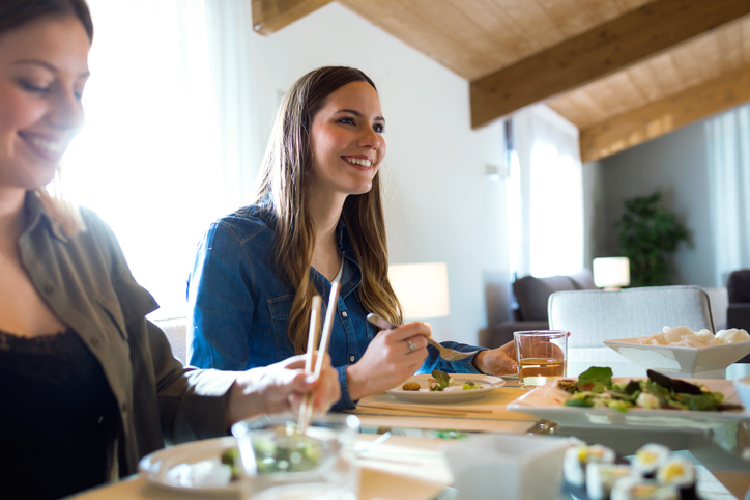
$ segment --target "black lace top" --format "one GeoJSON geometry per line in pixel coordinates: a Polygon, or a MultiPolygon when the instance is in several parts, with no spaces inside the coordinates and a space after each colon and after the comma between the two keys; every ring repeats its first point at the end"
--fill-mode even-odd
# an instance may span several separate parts
{"type": "Polygon", "coordinates": [[[25,499],[56,499],[105,482],[109,477],[108,449],[116,438],[119,421],[117,405],[102,368],[75,331],[69,329],[63,333],[31,338],[20,337],[0,331],[0,500],[25,499]]]}

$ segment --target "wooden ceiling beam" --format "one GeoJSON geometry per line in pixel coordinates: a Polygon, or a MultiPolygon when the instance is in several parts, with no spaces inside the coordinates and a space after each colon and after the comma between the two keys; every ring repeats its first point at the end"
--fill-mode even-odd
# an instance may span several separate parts
{"type": "Polygon", "coordinates": [[[475,129],[522,108],[605,76],[645,58],[654,55],[703,32],[720,26],[750,13],[750,0],[656,0],[615,19],[511,65],[487,76],[470,82],[471,126],[475,129]]]}
{"type": "Polygon", "coordinates": [[[590,127],[580,130],[580,146],[582,162],[595,161],[646,141],[663,135],[688,124],[750,101],[750,63],[738,70],[694,86],[642,107],[605,120],[590,127]]]}
{"type": "Polygon", "coordinates": [[[333,0],[252,0],[253,30],[261,34],[266,35],[275,32],[312,13],[333,0]]]}

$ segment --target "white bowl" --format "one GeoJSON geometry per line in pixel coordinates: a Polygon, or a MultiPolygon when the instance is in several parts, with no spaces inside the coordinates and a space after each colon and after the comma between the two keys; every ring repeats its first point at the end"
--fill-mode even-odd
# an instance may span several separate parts
{"type": "Polygon", "coordinates": [[[740,379],[732,381],[736,392],[749,414],[750,412],[750,376],[740,379]]]}
{"type": "Polygon", "coordinates": [[[683,378],[726,379],[726,367],[750,353],[750,340],[700,347],[641,344],[637,338],[603,340],[607,346],[631,361],[645,368],[659,371],[671,377],[683,378]]]}

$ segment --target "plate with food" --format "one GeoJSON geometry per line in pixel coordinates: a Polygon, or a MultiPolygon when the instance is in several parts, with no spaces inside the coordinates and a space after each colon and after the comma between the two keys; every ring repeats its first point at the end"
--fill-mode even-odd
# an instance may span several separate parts
{"type": "Polygon", "coordinates": [[[554,421],[562,425],[577,426],[605,425],[622,428],[635,427],[653,429],[678,427],[704,429],[723,423],[749,418],[730,380],[694,379],[687,380],[673,379],[652,370],[647,370],[648,378],[612,378],[612,370],[607,367],[592,367],[580,374],[579,379],[563,379],[552,381],[525,394],[509,404],[507,409],[554,421]]]}
{"type": "Polygon", "coordinates": [[[424,374],[411,377],[401,385],[386,392],[397,398],[405,401],[421,403],[434,403],[439,404],[469,401],[483,398],[496,388],[504,385],[505,381],[500,378],[481,374],[463,373],[448,373],[437,370],[433,370],[432,374],[424,374]]]}
{"type": "Polygon", "coordinates": [[[237,449],[237,440],[233,437],[224,437],[182,444],[155,451],[145,456],[139,463],[139,469],[145,479],[154,485],[182,492],[197,493],[214,496],[221,495],[229,495],[236,496],[240,494],[239,474],[233,462],[237,449]]]}

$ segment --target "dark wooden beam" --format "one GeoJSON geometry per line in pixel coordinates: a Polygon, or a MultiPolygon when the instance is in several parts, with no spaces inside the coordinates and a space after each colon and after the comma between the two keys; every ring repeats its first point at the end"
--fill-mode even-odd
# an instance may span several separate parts
{"type": "Polygon", "coordinates": [[[565,91],[573,89],[663,51],[679,43],[750,13],[750,0],[656,0],[602,25],[470,83],[471,121],[472,128],[478,128],[496,119],[565,91]]]}
{"type": "Polygon", "coordinates": [[[260,34],[266,35],[275,32],[308,15],[332,0],[252,0],[253,29],[260,34]]]}
{"type": "Polygon", "coordinates": [[[608,119],[580,131],[580,146],[582,162],[594,161],[670,132],[685,125],[750,101],[750,64],[744,68],[684,90],[635,110],[608,119]]]}

